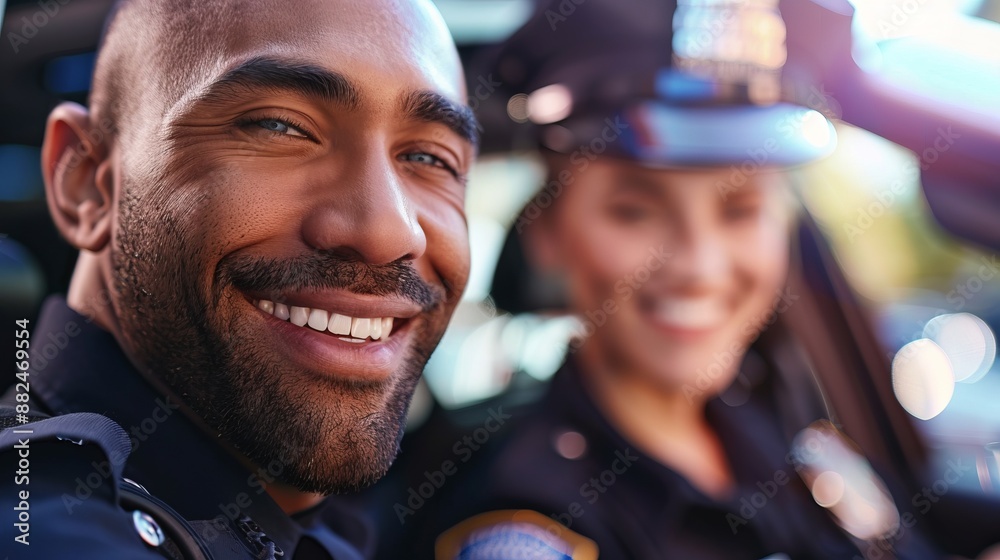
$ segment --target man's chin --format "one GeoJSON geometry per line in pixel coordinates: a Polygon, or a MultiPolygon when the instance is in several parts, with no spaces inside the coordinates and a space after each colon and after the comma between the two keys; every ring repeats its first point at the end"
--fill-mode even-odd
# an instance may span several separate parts
{"type": "Polygon", "coordinates": [[[372,484],[386,473],[394,460],[404,425],[406,410],[417,379],[412,371],[396,371],[390,381],[360,381],[326,376],[316,379],[311,372],[285,371],[264,407],[257,395],[245,394],[244,406],[239,406],[241,420],[228,423],[222,431],[250,460],[269,476],[301,491],[326,495],[356,491],[372,484]]]}
{"type": "Polygon", "coordinates": [[[247,452],[250,462],[256,466],[250,479],[264,485],[275,481],[301,492],[326,495],[357,491],[371,485],[385,475],[395,458],[398,436],[388,426],[361,435],[355,430],[347,440],[340,436],[311,444],[293,444],[291,439],[300,439],[301,434],[279,442],[275,438],[247,452]]]}
{"type": "Polygon", "coordinates": [[[358,492],[373,485],[387,473],[393,461],[388,459],[381,467],[368,470],[364,472],[353,472],[349,465],[339,464],[330,464],[323,470],[322,474],[292,473],[277,479],[283,484],[300,492],[312,494],[318,494],[323,496],[358,492]]]}

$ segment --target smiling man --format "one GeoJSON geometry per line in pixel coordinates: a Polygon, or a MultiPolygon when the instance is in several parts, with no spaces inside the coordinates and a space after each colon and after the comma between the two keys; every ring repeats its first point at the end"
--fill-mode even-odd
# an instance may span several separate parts
{"type": "Polygon", "coordinates": [[[53,109],[47,125],[42,163],[51,215],[63,235],[81,251],[66,299],[50,299],[31,335],[30,402],[9,393],[3,400],[9,417],[0,444],[5,474],[18,469],[18,440],[30,439],[30,493],[22,499],[6,474],[0,498],[4,527],[21,522],[29,544],[3,542],[16,558],[136,558],[159,557],[271,558],[355,558],[369,543],[361,525],[325,495],[361,488],[385,474],[395,455],[408,401],[423,367],[444,331],[467,279],[469,259],[463,207],[465,179],[476,148],[476,124],[466,104],[461,66],[446,28],[430,2],[243,1],[162,2],[137,0],[118,3],[99,51],[89,109],[68,102],[53,109]],[[27,404],[34,421],[26,425],[9,409],[27,404]],[[15,509],[22,500],[30,506],[30,516],[15,509]]]}

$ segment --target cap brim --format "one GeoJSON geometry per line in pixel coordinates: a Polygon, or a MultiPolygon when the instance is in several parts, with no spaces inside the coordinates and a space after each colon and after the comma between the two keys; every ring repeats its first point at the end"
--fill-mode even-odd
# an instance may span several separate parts
{"type": "MultiPolygon", "coordinates": [[[[574,138],[573,147],[595,150],[593,144],[610,154],[648,165],[673,167],[738,165],[746,163],[758,166],[793,166],[807,163],[828,156],[836,147],[837,137],[833,124],[822,114],[814,110],[786,103],[763,106],[748,105],[697,107],[670,105],[653,100],[633,106],[613,119],[600,120],[591,118],[565,123],[574,138]]],[[[566,150],[548,146],[562,152],[566,150]]]]}

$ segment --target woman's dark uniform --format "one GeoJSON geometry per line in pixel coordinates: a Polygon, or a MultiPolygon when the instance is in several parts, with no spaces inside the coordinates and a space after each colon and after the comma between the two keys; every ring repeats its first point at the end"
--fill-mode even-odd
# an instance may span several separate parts
{"type": "MultiPolygon", "coordinates": [[[[576,360],[572,356],[554,376],[541,400],[517,409],[491,402],[475,408],[483,414],[500,405],[513,418],[466,463],[402,525],[405,534],[397,544],[380,550],[379,558],[413,557],[431,559],[435,540],[450,528],[485,512],[531,510],[553,521],[542,528],[558,541],[579,534],[597,543],[601,559],[680,559],[691,560],[787,558],[840,560],[894,558],[881,548],[862,553],[858,542],[839,527],[829,512],[817,504],[800,476],[788,424],[808,425],[797,412],[785,415],[775,399],[780,382],[761,370],[750,376],[757,385],[741,397],[725,394],[708,402],[706,414],[720,437],[732,467],[737,491],[727,500],[714,500],[691,485],[685,478],[637,449],[606,421],[583,386],[576,360]]],[[[896,558],[917,559],[943,558],[916,530],[902,530],[890,540],[896,558]]],[[[524,529],[507,522],[506,530],[494,531],[490,543],[499,558],[518,558],[525,540],[524,529]]],[[[411,467],[409,485],[417,489],[434,464],[425,456],[422,468],[411,467]]],[[[454,537],[469,547],[482,537],[460,528],[454,537]]],[[[416,463],[422,447],[417,437],[404,460],[416,463]]],[[[755,354],[753,367],[767,367],[755,354]]]]}

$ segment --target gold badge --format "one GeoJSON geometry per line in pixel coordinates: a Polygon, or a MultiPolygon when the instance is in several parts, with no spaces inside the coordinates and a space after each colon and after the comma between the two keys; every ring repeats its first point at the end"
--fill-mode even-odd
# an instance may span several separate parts
{"type": "Polygon", "coordinates": [[[480,514],[463,521],[438,537],[435,549],[435,559],[440,560],[468,560],[529,557],[534,559],[571,560],[597,560],[598,548],[595,542],[569,529],[557,521],[532,510],[502,510],[480,514]]]}

